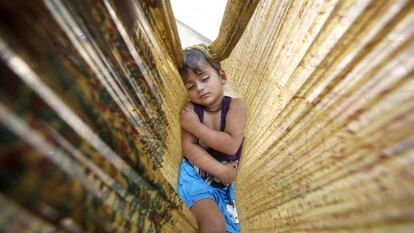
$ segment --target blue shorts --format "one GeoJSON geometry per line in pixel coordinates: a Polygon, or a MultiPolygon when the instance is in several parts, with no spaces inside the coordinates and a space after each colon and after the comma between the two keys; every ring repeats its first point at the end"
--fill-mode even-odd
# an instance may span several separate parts
{"type": "Polygon", "coordinates": [[[178,181],[178,193],[181,198],[185,204],[190,210],[195,202],[205,199],[211,199],[215,201],[218,207],[223,215],[226,222],[226,231],[232,233],[236,232],[240,232],[239,222],[234,200],[234,184],[231,184],[230,186],[222,188],[217,188],[213,187],[208,184],[198,175],[196,171],[193,167],[187,160],[183,160],[180,166],[180,171],[178,181]]]}

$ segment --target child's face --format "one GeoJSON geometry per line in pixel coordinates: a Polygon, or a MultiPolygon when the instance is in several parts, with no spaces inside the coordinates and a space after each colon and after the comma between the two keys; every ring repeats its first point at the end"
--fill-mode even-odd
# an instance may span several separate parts
{"type": "Polygon", "coordinates": [[[184,78],[184,84],[186,88],[188,96],[192,102],[204,106],[210,106],[216,104],[218,100],[220,102],[223,95],[224,86],[226,81],[226,77],[223,71],[217,72],[211,65],[204,61],[201,61],[199,67],[199,71],[194,72],[193,70],[189,69],[186,76],[184,78]]]}

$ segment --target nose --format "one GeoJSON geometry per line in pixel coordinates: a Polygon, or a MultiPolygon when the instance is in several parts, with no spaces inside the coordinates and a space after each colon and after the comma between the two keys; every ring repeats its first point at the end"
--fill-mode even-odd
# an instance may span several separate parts
{"type": "Polygon", "coordinates": [[[200,92],[204,91],[205,88],[203,87],[205,86],[199,83],[197,83],[196,86],[198,92],[200,92]]]}

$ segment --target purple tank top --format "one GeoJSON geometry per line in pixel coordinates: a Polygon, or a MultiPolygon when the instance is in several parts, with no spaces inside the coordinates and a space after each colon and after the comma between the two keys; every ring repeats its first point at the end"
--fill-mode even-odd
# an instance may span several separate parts
{"type": "MultiPolygon", "coordinates": [[[[225,163],[236,160],[240,161],[241,152],[244,139],[236,153],[232,155],[225,154],[212,148],[205,149],[207,152],[217,160],[222,163],[225,163]]],[[[230,105],[232,98],[228,96],[224,96],[221,109],[220,131],[224,131],[225,128],[226,118],[230,105]]],[[[225,187],[218,179],[211,175],[194,165],[193,165],[198,172],[201,178],[203,178],[206,182],[215,187],[225,187]]],[[[203,122],[204,116],[204,107],[200,105],[194,104],[194,110],[198,116],[201,122],[203,122]]]]}

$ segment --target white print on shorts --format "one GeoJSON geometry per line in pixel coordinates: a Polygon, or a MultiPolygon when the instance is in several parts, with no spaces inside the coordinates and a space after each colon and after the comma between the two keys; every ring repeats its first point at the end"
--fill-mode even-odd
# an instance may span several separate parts
{"type": "Polygon", "coordinates": [[[227,204],[226,207],[227,210],[234,223],[239,223],[239,221],[237,211],[235,207],[234,202],[233,205],[227,204]]]}

